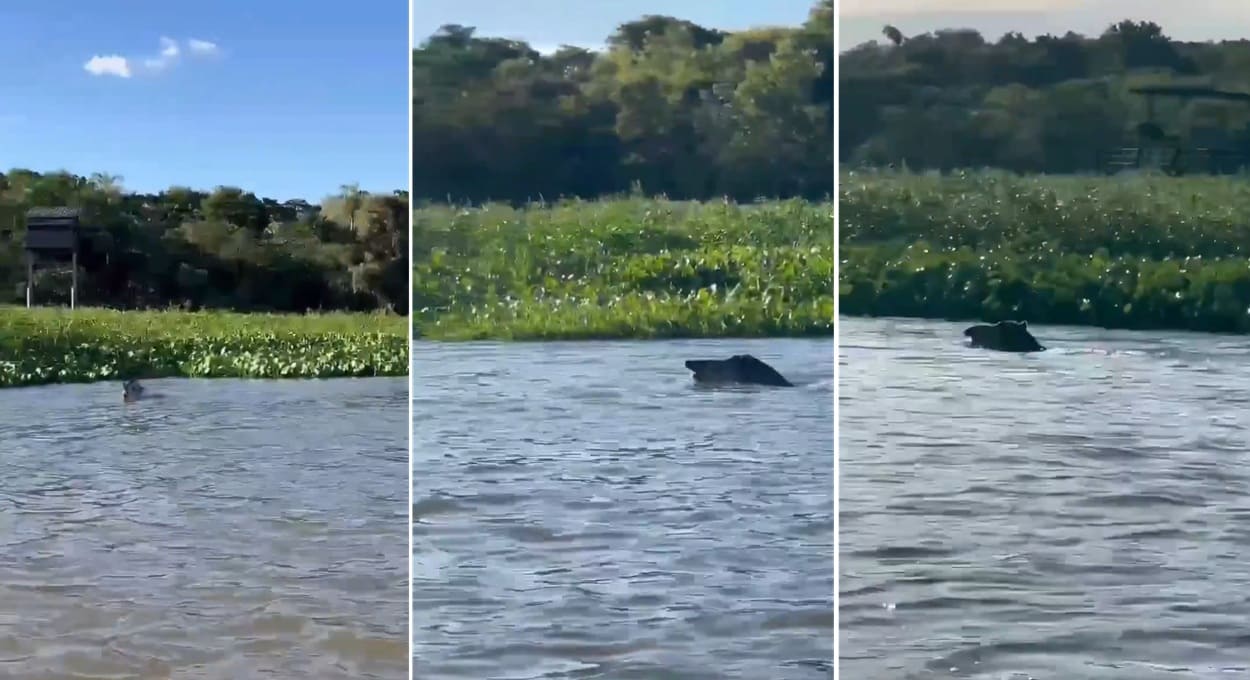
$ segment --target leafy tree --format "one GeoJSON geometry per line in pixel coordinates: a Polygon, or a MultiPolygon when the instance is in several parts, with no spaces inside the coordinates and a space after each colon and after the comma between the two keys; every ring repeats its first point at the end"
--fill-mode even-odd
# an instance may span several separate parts
{"type": "MultiPolygon", "coordinates": [[[[1250,42],[1186,43],[1170,39],[1158,24],[1125,20],[1109,26],[1100,36],[1088,37],[1072,33],[1025,38],[1021,33],[1010,33],[991,43],[975,31],[958,29],[905,37],[892,26],[884,26],[885,44],[871,42],[851,48],[840,55],[840,162],[844,164],[904,165],[917,170],[992,166],[1023,172],[1073,173],[1100,170],[1103,153],[1139,143],[1138,126],[1146,117],[1144,101],[1128,92],[1135,85],[1166,83],[1195,85],[1250,92],[1250,42]]],[[[1154,116],[1161,128],[1183,140],[1217,131],[1231,138],[1245,138],[1250,106],[1217,100],[1160,100],[1154,116]]]]}
{"type": "Polygon", "coordinates": [[[802,26],[726,32],[669,16],[648,16],[620,25],[606,40],[603,52],[566,47],[544,56],[523,42],[478,36],[472,27],[445,25],[413,51],[413,139],[414,191],[417,201],[522,201],[566,196],[593,197],[638,189],[675,198],[826,197],[832,187],[833,67],[833,8],[831,0],[819,0],[802,26]]]}
{"type": "MultiPolygon", "coordinates": [[[[387,309],[407,314],[408,198],[405,192],[376,197],[354,188],[350,205],[369,215],[368,223],[352,226],[355,210],[342,210],[343,199],[331,197],[319,206],[300,200],[280,202],[233,187],[219,187],[207,193],[176,186],[152,195],[125,191],[118,176],[98,173],[86,178],[65,172],[41,173],[19,168],[0,174],[0,302],[18,302],[26,274],[23,251],[25,211],[30,207],[66,205],[81,208],[85,229],[79,264],[82,303],[123,308],[170,306],[302,312],[317,309],[387,309]],[[357,276],[354,272],[362,263],[379,273],[357,276]],[[325,204],[336,210],[333,216],[325,216],[325,204]]],[[[55,268],[36,269],[36,289],[39,301],[68,302],[67,275],[55,268]]]]}

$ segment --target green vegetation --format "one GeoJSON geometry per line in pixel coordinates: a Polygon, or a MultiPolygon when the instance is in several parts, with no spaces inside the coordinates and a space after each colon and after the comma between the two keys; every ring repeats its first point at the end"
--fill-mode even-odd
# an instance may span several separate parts
{"type": "Polygon", "coordinates": [[[989,172],[960,174],[842,173],[840,187],[839,222],[841,243],[840,308],[841,314],[996,320],[1015,317],[1037,322],[1143,329],[1181,329],[1224,332],[1250,332],[1250,185],[1240,178],[1090,177],[1017,176],[989,172]]]}
{"type": "MultiPolygon", "coordinates": [[[[80,208],[86,231],[79,260],[80,304],[128,309],[176,307],[299,313],[311,310],[388,310],[407,315],[409,206],[406,193],[368,194],[352,184],[318,206],[299,199],[277,202],[234,187],[219,187],[207,193],[177,186],[154,195],[125,192],[116,176],[98,175],[87,178],[64,172],[43,174],[21,169],[0,174],[0,304],[23,301],[26,272],[22,252],[25,235],[25,211],[31,207],[67,206],[80,208]]],[[[68,304],[70,271],[65,267],[35,269],[35,304],[68,304]]]]}
{"type": "Polygon", "coordinates": [[[420,207],[414,214],[415,261],[413,307],[417,335],[437,339],[540,339],[827,335],[833,330],[832,264],[833,260],[832,204],[793,200],[745,205],[723,202],[698,203],[634,198],[593,202],[573,201],[516,208],[495,203],[476,208],[420,207]]]}
{"type": "MultiPolygon", "coordinates": [[[[883,39],[853,48],[839,55],[839,114],[840,162],[857,166],[905,165],[913,170],[994,167],[1026,172],[1069,173],[1097,169],[1101,152],[1127,143],[1134,127],[1146,117],[1146,102],[1129,92],[1130,86],[1163,83],[1207,86],[1242,92],[1250,91],[1250,41],[1187,43],[1169,39],[1157,24],[1123,20],[1093,39],[1073,33],[1029,39],[1015,32],[990,42],[973,30],[951,30],[908,37],[887,25],[883,39]]],[[[1246,137],[1250,106],[1234,101],[1166,99],[1158,101],[1154,121],[1197,146],[1215,146],[1198,140],[1226,135],[1246,137]]]]}
{"type": "Polygon", "coordinates": [[[832,166],[833,2],[819,0],[802,26],[764,28],[728,33],[669,17],[649,16],[621,25],[598,52],[568,46],[547,56],[516,40],[475,37],[472,27],[445,25],[414,52],[414,264],[413,305],[416,334],[437,339],[533,339],[703,337],[831,334],[833,322],[831,170],[832,166]]]}
{"type": "Polygon", "coordinates": [[[408,373],[407,323],[401,317],[387,314],[333,314],[285,315],[166,311],[130,311],[48,308],[30,310],[8,307],[0,309],[0,387],[53,383],[86,382],[127,377],[173,377],[322,378],[352,376],[402,376],[408,373]]]}
{"type": "MultiPolygon", "coordinates": [[[[22,169],[0,175],[0,305],[23,299],[26,274],[23,252],[26,210],[31,207],[69,206],[81,209],[84,231],[79,260],[80,303],[96,309],[28,309],[0,306],[0,387],[57,382],[78,382],[126,377],[322,377],[408,374],[407,324],[398,315],[408,314],[408,200],[405,192],[376,196],[345,185],[342,195],[315,206],[299,199],[280,203],[231,187],[220,187],[207,194],[178,186],[157,194],[126,193],[111,176],[80,177],[64,172],[41,174],[22,169]],[[213,309],[240,312],[300,312],[334,310],[374,313],[288,315],[145,311],[176,306],[186,310],[213,309]]],[[[35,304],[67,304],[70,273],[67,266],[35,269],[35,304]]]]}
{"type": "Polygon", "coordinates": [[[775,27],[728,33],[665,16],[649,16],[621,25],[598,52],[568,46],[546,56],[520,41],[477,37],[469,26],[445,25],[414,52],[414,192],[419,200],[448,203],[418,206],[414,214],[414,322],[417,335],[441,339],[519,339],[640,338],[830,334],[832,330],[832,209],[829,203],[832,136],[833,2],[820,0],[800,28],[775,27]],[[785,200],[749,203],[763,195],[785,200]]]}
{"type": "Polygon", "coordinates": [[[413,52],[413,119],[414,197],[418,200],[480,203],[493,200],[515,203],[575,196],[588,199],[623,193],[636,184],[648,195],[700,200],[729,196],[744,202],[760,197],[827,199],[831,191],[833,107],[833,1],[819,0],[802,26],[760,28],[729,33],[665,16],[649,16],[621,25],[597,52],[569,46],[545,56],[521,41],[475,37],[472,27],[445,25],[413,52]]]}

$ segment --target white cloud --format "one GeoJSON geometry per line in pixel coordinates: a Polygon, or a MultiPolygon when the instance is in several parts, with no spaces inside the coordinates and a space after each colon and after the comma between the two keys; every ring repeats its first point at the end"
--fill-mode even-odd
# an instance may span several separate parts
{"type": "Polygon", "coordinates": [[[193,38],[188,41],[188,48],[193,53],[205,55],[212,54],[216,54],[219,50],[218,45],[213,42],[193,38]]]}
{"type": "MultiPolygon", "coordinates": [[[[84,64],[84,70],[96,76],[109,76],[128,78],[138,74],[154,74],[171,68],[178,62],[183,54],[182,46],[175,39],[163,36],[159,40],[160,49],[157,55],[139,58],[116,55],[95,55],[84,64]]],[[[219,49],[216,43],[197,39],[186,40],[186,53],[196,56],[206,56],[218,53],[219,49]]]]}
{"type": "Polygon", "coordinates": [[[160,37],[161,49],[159,55],[155,57],[145,58],[144,64],[150,71],[160,71],[170,66],[176,61],[180,54],[180,49],[176,41],[167,37],[160,37]]]}
{"type": "Polygon", "coordinates": [[[170,38],[162,36],[160,39],[160,43],[162,47],[161,52],[161,56],[167,58],[173,58],[178,56],[180,51],[176,41],[170,38]]]}
{"type": "Polygon", "coordinates": [[[96,76],[113,76],[123,78],[130,78],[132,73],[129,61],[124,57],[117,55],[108,55],[102,56],[98,55],[93,57],[84,64],[84,70],[96,76]]]}

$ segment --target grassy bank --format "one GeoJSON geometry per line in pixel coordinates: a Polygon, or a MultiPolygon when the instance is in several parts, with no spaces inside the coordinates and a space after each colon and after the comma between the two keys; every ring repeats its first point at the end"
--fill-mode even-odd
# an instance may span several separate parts
{"type": "Polygon", "coordinates": [[[845,173],[840,184],[841,271],[839,284],[840,310],[843,314],[996,320],[1013,317],[1038,322],[1144,329],[1179,329],[1225,332],[1250,332],[1250,184],[1241,178],[1091,177],[1018,177],[996,173],[972,173],[949,176],[845,173]]]}
{"type": "Polygon", "coordinates": [[[418,336],[449,340],[474,339],[550,340],[563,339],[830,335],[833,327],[832,267],[833,239],[831,204],[795,200],[747,205],[635,199],[575,201],[517,209],[496,204],[470,209],[447,206],[420,207],[414,214],[414,320],[418,336]]]}
{"type": "Polygon", "coordinates": [[[174,377],[322,378],[354,376],[402,376],[408,373],[407,321],[401,317],[376,314],[277,315],[166,311],[118,311],[99,309],[36,308],[0,307],[0,387],[54,383],[83,382],[131,377],[174,377]]]}

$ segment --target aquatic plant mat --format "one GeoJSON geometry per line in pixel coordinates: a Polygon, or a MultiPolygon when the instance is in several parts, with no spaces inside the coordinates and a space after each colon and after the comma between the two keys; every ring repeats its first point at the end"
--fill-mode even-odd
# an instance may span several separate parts
{"type": "Polygon", "coordinates": [[[324,378],[358,376],[402,376],[408,373],[409,353],[406,319],[394,315],[333,313],[321,315],[284,315],[165,311],[125,311],[90,309],[0,307],[0,387],[56,383],[85,382],[135,377],[324,378]]]}
{"type": "Polygon", "coordinates": [[[842,260],[839,279],[840,313],[854,315],[996,320],[1008,318],[1034,322],[1139,329],[1166,329],[1250,333],[1250,183],[1239,177],[1092,176],[1020,177],[1004,173],[914,174],[880,172],[841,174],[839,217],[842,260]]]}
{"type": "Polygon", "coordinates": [[[418,208],[414,214],[414,323],[417,337],[445,340],[499,339],[538,340],[832,335],[834,321],[832,204],[796,200],[743,204],[625,198],[599,201],[573,201],[517,208],[497,204],[470,208],[439,205],[418,208]]]}

